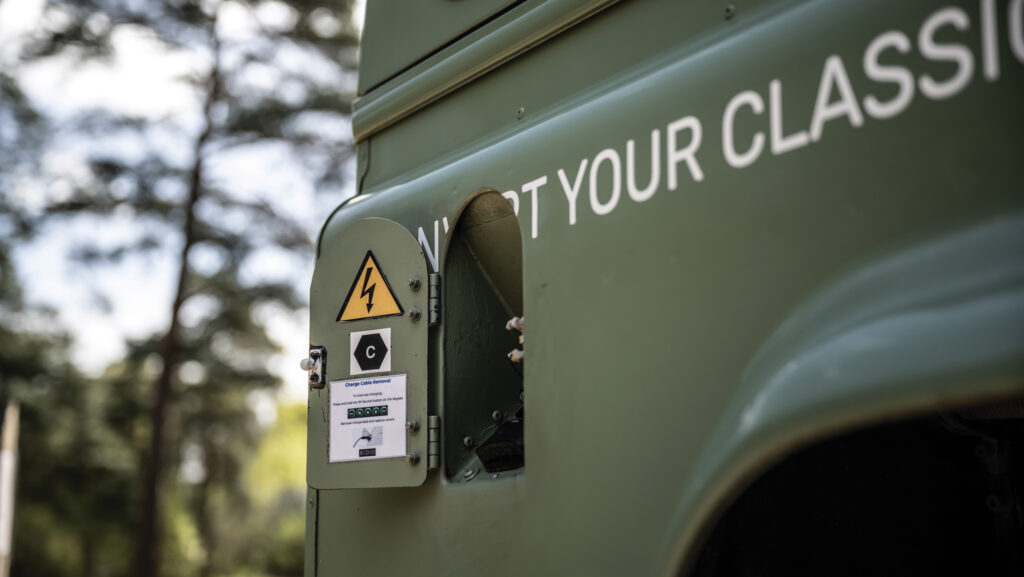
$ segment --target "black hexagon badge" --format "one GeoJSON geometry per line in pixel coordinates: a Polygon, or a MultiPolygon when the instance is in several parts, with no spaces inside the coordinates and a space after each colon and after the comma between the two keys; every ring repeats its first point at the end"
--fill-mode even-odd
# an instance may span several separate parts
{"type": "Polygon", "coordinates": [[[355,359],[362,371],[374,371],[380,369],[389,351],[380,333],[369,333],[361,336],[353,353],[355,359]]]}

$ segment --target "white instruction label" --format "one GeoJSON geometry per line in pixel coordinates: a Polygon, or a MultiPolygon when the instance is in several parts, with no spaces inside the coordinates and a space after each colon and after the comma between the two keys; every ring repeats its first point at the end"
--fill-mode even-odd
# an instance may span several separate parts
{"type": "Polygon", "coordinates": [[[329,463],[399,457],[406,457],[406,374],[334,381],[330,382],[329,463]]]}

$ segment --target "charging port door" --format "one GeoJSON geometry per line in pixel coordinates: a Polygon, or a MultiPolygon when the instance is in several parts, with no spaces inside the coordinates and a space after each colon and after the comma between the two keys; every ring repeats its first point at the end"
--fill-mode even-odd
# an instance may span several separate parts
{"type": "Polygon", "coordinates": [[[326,489],[417,486],[423,484],[428,470],[427,381],[428,327],[428,272],[425,255],[415,238],[402,226],[387,219],[364,219],[323,242],[312,281],[310,297],[310,346],[317,351],[321,376],[310,381],[307,427],[307,482],[311,488],[326,489]]]}

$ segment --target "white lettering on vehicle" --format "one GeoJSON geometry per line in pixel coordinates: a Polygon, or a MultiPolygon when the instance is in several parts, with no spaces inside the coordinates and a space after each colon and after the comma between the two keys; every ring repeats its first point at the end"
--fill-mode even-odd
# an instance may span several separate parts
{"type": "MultiPolygon", "coordinates": [[[[1005,71],[999,53],[1000,30],[1005,30],[1005,41],[1017,63],[1024,64],[1024,0],[1010,0],[1006,5],[1006,22],[1001,24],[997,0],[979,0],[979,23],[973,23],[967,12],[959,7],[943,7],[925,17],[914,40],[901,30],[886,30],[867,43],[860,64],[867,79],[886,88],[884,100],[871,90],[862,88],[860,99],[847,70],[847,64],[838,53],[825,57],[811,114],[803,119],[783,118],[783,80],[776,78],[767,83],[767,98],[756,87],[738,92],[727,101],[721,117],[722,155],[729,168],[744,169],[764,159],[766,150],[776,157],[822,141],[828,124],[845,118],[852,128],[862,127],[867,119],[880,120],[892,119],[907,110],[914,101],[917,92],[929,100],[940,101],[955,97],[967,88],[975,77],[976,61],[986,82],[996,82],[1005,71]],[[900,61],[916,50],[925,60],[945,64],[941,77],[925,72],[917,75],[900,61]],[[955,39],[974,25],[980,30],[980,46],[971,46],[955,39]],[[744,136],[737,141],[737,127],[744,136]]],[[[631,139],[625,141],[624,154],[616,147],[603,147],[596,155],[554,171],[567,204],[569,226],[576,225],[581,217],[580,193],[586,184],[589,209],[596,217],[612,214],[622,203],[622,189],[633,203],[643,203],[658,194],[663,174],[668,192],[703,182],[705,176],[700,157],[704,123],[696,116],[686,115],[650,131],[650,147],[631,139]],[[647,176],[642,188],[637,176],[647,176]]],[[[511,204],[516,215],[528,210],[531,240],[540,236],[541,199],[559,197],[547,193],[548,176],[542,175],[502,194],[511,204]]],[[[417,236],[434,271],[438,271],[439,221],[435,221],[432,246],[421,226],[417,236]]],[[[443,218],[444,232],[448,233],[448,221],[443,218]]]]}

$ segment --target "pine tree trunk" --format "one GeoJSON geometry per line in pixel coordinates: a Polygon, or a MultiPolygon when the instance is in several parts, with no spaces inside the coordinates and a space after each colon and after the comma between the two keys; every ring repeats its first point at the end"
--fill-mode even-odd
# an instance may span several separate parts
{"type": "Polygon", "coordinates": [[[202,194],[204,148],[212,133],[213,127],[211,115],[212,107],[220,97],[219,42],[215,35],[215,21],[211,27],[214,64],[207,78],[203,110],[204,127],[193,145],[193,165],[190,172],[188,195],[184,205],[183,243],[179,258],[179,270],[177,286],[170,316],[169,326],[161,343],[160,352],[163,364],[155,385],[154,398],[150,411],[151,434],[148,458],[145,462],[142,479],[144,492],[135,562],[135,577],[157,577],[161,563],[164,519],[162,486],[167,440],[166,421],[170,406],[172,378],[180,362],[181,344],[180,310],[187,297],[190,272],[188,261],[191,250],[195,242],[195,208],[202,194]]]}

